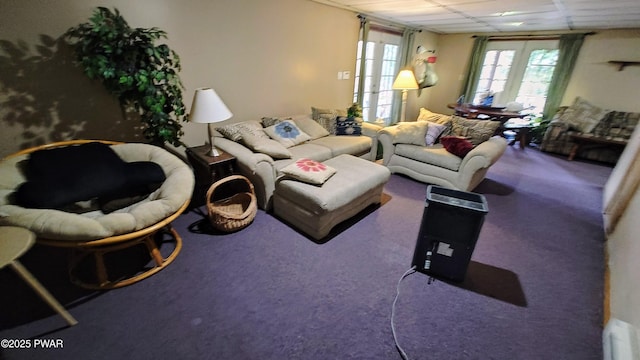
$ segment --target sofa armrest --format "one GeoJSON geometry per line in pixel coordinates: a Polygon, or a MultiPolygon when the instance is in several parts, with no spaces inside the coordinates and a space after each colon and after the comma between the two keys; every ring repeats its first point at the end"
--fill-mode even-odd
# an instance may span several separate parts
{"type": "Polygon", "coordinates": [[[375,124],[368,122],[362,122],[361,125],[362,136],[363,135],[373,138],[376,138],[379,130],[383,129],[384,128],[380,125],[375,124]]]}
{"type": "Polygon", "coordinates": [[[383,165],[387,165],[389,162],[391,157],[395,152],[395,142],[394,140],[398,130],[396,125],[381,128],[378,132],[378,141],[382,147],[382,151],[383,165]]]}
{"type": "Polygon", "coordinates": [[[268,155],[261,153],[255,153],[250,149],[238,143],[228,139],[216,137],[215,145],[221,149],[236,157],[236,167],[239,172],[245,176],[253,183],[258,202],[258,206],[262,209],[269,210],[271,195],[273,194],[277,173],[274,160],[268,155]]]}
{"type": "Polygon", "coordinates": [[[503,154],[508,146],[507,140],[500,136],[494,136],[489,139],[481,143],[472,149],[463,159],[460,166],[460,169],[464,169],[470,166],[476,170],[482,168],[487,168],[494,164],[503,154]]]}

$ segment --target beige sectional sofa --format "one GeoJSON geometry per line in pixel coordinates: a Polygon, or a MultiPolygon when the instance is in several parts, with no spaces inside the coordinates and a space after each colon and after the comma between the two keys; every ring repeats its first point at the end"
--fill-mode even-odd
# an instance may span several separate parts
{"type": "MultiPolygon", "coordinates": [[[[271,210],[273,203],[272,199],[277,180],[281,175],[280,170],[301,157],[323,162],[343,154],[353,155],[368,160],[375,160],[377,152],[377,132],[381,127],[373,124],[361,122],[361,135],[332,135],[330,129],[323,128],[318,121],[312,120],[311,116],[303,115],[278,119],[264,118],[261,122],[251,121],[254,125],[259,122],[267,134],[273,125],[264,121],[268,119],[273,120],[276,124],[286,118],[295,123],[301,132],[310,136],[296,145],[287,144],[285,153],[281,155],[282,147],[277,151],[270,147],[273,143],[272,139],[261,137],[257,138],[244,132],[242,137],[235,137],[224,127],[217,128],[218,132],[215,142],[216,147],[236,157],[236,171],[244,175],[253,183],[259,207],[265,210],[271,210]]],[[[239,122],[225,127],[233,128],[241,124],[250,122],[239,122]]]]}
{"type": "Polygon", "coordinates": [[[410,123],[400,123],[396,125],[387,127],[379,131],[378,139],[383,149],[383,164],[393,173],[403,174],[421,182],[432,184],[463,191],[471,191],[484,179],[488,170],[503,154],[507,146],[507,140],[499,136],[493,136],[500,122],[484,120],[470,120],[431,112],[423,108],[416,122],[410,123]],[[457,156],[447,150],[438,140],[445,136],[452,135],[469,138],[473,144],[473,148],[464,156],[457,156]],[[428,129],[439,127],[446,126],[428,145],[424,138],[428,129]],[[410,131],[412,126],[418,129],[422,128],[424,132],[416,131],[410,131]],[[418,136],[406,136],[411,133],[418,136]]]}

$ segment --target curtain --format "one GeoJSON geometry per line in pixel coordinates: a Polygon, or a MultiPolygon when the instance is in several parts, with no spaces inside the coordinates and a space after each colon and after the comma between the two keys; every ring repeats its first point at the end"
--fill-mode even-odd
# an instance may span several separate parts
{"type": "Polygon", "coordinates": [[[488,36],[477,36],[475,39],[467,71],[466,79],[462,89],[462,93],[464,97],[465,102],[469,103],[473,101],[474,92],[477,86],[481,69],[483,64],[486,49],[489,38],[488,36]]]}
{"type": "MultiPolygon", "coordinates": [[[[410,68],[410,64],[412,60],[413,50],[415,38],[415,34],[416,30],[410,29],[404,29],[402,37],[402,42],[400,47],[401,55],[399,62],[399,68],[402,69],[410,68]]],[[[390,120],[392,124],[396,123],[400,120],[400,116],[402,100],[402,91],[394,91],[392,105],[390,120]]]]}
{"type": "Polygon", "coordinates": [[[364,85],[366,64],[365,62],[366,56],[366,47],[370,25],[367,19],[363,16],[359,15],[360,21],[360,29],[359,40],[362,44],[360,54],[358,55],[361,60],[360,63],[360,67],[358,77],[359,81],[357,85],[357,97],[356,101],[362,108],[363,104],[364,85]]]}
{"type": "Polygon", "coordinates": [[[547,99],[543,111],[543,119],[549,119],[555,114],[562,100],[570,79],[581,47],[584,41],[585,33],[578,34],[565,34],[560,36],[558,61],[554,70],[547,95],[547,99]]]}

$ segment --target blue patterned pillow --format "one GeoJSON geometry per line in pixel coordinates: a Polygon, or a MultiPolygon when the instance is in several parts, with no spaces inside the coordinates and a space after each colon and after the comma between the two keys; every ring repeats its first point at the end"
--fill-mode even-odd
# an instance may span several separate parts
{"type": "Polygon", "coordinates": [[[300,130],[298,126],[292,121],[288,120],[285,120],[264,129],[264,131],[270,137],[283,145],[288,148],[299,144],[307,141],[311,139],[309,135],[300,130]]]}
{"type": "Polygon", "coordinates": [[[346,117],[338,116],[336,122],[336,135],[361,135],[362,133],[360,121],[355,118],[346,117]]]}

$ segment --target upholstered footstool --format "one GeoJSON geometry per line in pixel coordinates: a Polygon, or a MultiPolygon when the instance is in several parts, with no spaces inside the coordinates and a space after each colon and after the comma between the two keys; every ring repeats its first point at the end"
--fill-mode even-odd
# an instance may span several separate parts
{"type": "Polygon", "coordinates": [[[355,215],[370,205],[380,203],[383,189],[390,176],[390,171],[382,165],[350,155],[340,155],[322,163],[335,169],[336,173],[320,186],[307,183],[286,177],[277,182],[273,196],[273,208],[274,214],[314,239],[319,240],[327,236],[335,225],[355,215]]]}

